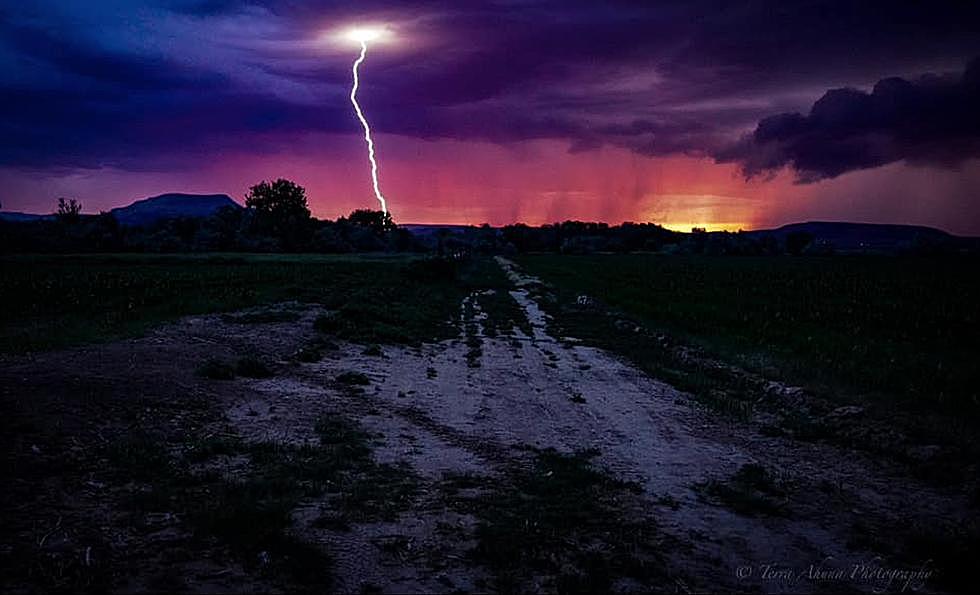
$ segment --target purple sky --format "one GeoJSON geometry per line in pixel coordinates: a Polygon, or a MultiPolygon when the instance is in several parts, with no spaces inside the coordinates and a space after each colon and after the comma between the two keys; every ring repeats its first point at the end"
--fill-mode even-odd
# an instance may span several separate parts
{"type": "Polygon", "coordinates": [[[360,2],[96,0],[82,3],[40,1],[0,5],[0,200],[6,210],[49,211],[58,195],[77,196],[90,212],[165,191],[218,191],[240,198],[248,185],[267,177],[288,176],[308,187],[315,214],[334,217],[354,207],[374,207],[358,126],[347,100],[354,46],[338,43],[335,33],[355,25],[385,25],[392,34],[369,49],[360,100],[378,136],[381,180],[396,220],[506,223],[518,219],[533,223],[559,218],[656,220],[676,226],[752,227],[813,218],[922,223],[980,235],[980,61],[980,7],[976,3],[536,1],[360,2]]]}

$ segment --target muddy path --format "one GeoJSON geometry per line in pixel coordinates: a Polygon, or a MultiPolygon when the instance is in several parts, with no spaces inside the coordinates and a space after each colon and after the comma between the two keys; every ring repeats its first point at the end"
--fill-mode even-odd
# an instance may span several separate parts
{"type": "Polygon", "coordinates": [[[358,345],[321,340],[311,328],[318,309],[292,303],[295,321],[242,325],[218,316],[192,317],[136,340],[0,362],[7,430],[15,438],[3,454],[14,482],[4,496],[3,560],[22,567],[10,585],[96,586],[119,590],[262,591],[295,588],[268,571],[276,551],[259,548],[244,555],[227,543],[195,537],[189,509],[167,503],[150,513],[132,507],[133,493],[153,492],[152,479],[121,481],[101,453],[121,434],[136,428],[169,445],[166,456],[179,458],[223,436],[240,445],[210,458],[197,457],[187,476],[242,477],[256,460],[254,445],[276,445],[277,452],[303,452],[326,439],[319,421],[332,414],[354,421],[370,439],[370,461],[334,477],[401,477],[376,498],[386,504],[383,512],[334,515],[345,486],[308,490],[292,501],[286,534],[326,555],[329,590],[345,592],[559,591],[585,587],[616,590],[778,592],[941,590],[929,555],[888,545],[889,536],[903,535],[913,527],[959,522],[973,515],[963,495],[920,483],[900,466],[832,446],[763,435],[751,423],[731,420],[700,408],[689,396],[645,375],[617,356],[550,333],[547,318],[529,290],[538,283],[504,259],[498,260],[515,285],[510,294],[529,321],[524,329],[492,330],[478,293],[461,303],[458,339],[418,347],[358,345]],[[203,357],[235,357],[245,353],[260,357],[272,368],[270,377],[208,380],[193,372],[203,357]],[[550,550],[512,555],[528,545],[494,530],[499,525],[548,542],[550,550]],[[324,352],[318,361],[297,361],[296,353],[312,343],[324,352]],[[536,516],[549,497],[562,502],[553,515],[536,516]],[[562,499],[567,486],[586,507],[562,499]],[[601,525],[578,515],[603,516],[601,525]]]}

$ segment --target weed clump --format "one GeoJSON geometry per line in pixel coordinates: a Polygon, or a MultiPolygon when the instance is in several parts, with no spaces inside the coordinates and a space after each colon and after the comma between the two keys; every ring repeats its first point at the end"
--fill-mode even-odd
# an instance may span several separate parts
{"type": "Polygon", "coordinates": [[[267,378],[274,375],[271,369],[261,361],[253,357],[244,357],[238,360],[235,370],[239,375],[250,378],[267,378]]]}
{"type": "Polygon", "coordinates": [[[323,356],[321,351],[315,347],[311,346],[302,348],[296,352],[295,357],[298,361],[306,363],[314,363],[320,361],[323,356]]]}
{"type": "Polygon", "coordinates": [[[230,380],[235,378],[235,369],[230,365],[218,359],[211,358],[206,361],[197,368],[196,373],[202,377],[215,380],[230,380]]]}
{"type": "Polygon", "coordinates": [[[784,505],[785,491],[778,481],[763,467],[757,464],[752,463],[744,465],[729,479],[725,481],[712,480],[698,486],[706,495],[722,503],[736,512],[745,516],[770,515],[779,515],[784,513],[784,505]]]}
{"type": "Polygon", "coordinates": [[[459,271],[459,261],[445,258],[436,257],[434,258],[427,258],[410,263],[405,270],[405,276],[410,279],[415,281],[430,282],[451,282],[457,279],[459,271]]]}
{"type": "Polygon", "coordinates": [[[445,492],[451,504],[477,517],[476,544],[469,556],[495,572],[498,591],[523,592],[533,580],[538,589],[561,592],[609,592],[621,579],[632,579],[648,585],[666,575],[655,548],[655,529],[650,522],[622,509],[640,486],[610,478],[589,463],[595,451],[568,455],[548,449],[534,452],[534,459],[505,478],[492,478],[467,475],[444,475],[445,492]]]}
{"type": "Polygon", "coordinates": [[[171,471],[171,463],[167,451],[160,442],[147,436],[139,435],[133,435],[124,437],[112,443],[106,453],[110,463],[124,470],[137,479],[150,479],[160,476],[167,476],[171,471]]]}
{"type": "Polygon", "coordinates": [[[337,312],[329,312],[331,313],[322,314],[316,317],[314,321],[314,329],[323,333],[333,333],[339,331],[343,325],[343,321],[337,312]]]}
{"type": "Polygon", "coordinates": [[[202,462],[217,456],[228,456],[236,454],[242,449],[242,445],[241,440],[233,436],[214,436],[203,439],[193,441],[189,443],[184,451],[184,458],[191,463],[197,463],[202,462]]]}
{"type": "Polygon", "coordinates": [[[351,523],[393,519],[395,514],[407,507],[417,490],[418,480],[405,466],[377,463],[372,457],[372,435],[350,420],[335,414],[318,417],[314,429],[319,438],[316,443],[299,446],[277,442],[246,443],[230,435],[201,440],[172,458],[161,443],[139,436],[119,440],[106,455],[118,470],[147,484],[134,497],[134,503],[140,512],[178,512],[193,528],[196,540],[219,541],[240,559],[246,570],[257,571],[278,582],[288,591],[303,588],[315,592],[330,592],[331,561],[325,551],[292,535],[293,511],[306,498],[322,498],[324,511],[313,527],[325,530],[345,530],[351,523]],[[219,456],[242,456],[248,462],[232,479],[214,471],[193,471],[193,466],[219,456]]]}
{"type": "Polygon", "coordinates": [[[292,322],[299,320],[300,314],[294,311],[286,310],[281,310],[267,309],[258,311],[235,314],[225,314],[221,316],[223,322],[235,324],[262,324],[292,322]]]}
{"type": "Polygon", "coordinates": [[[477,308],[475,304],[475,297],[472,296],[464,302],[464,315],[466,319],[464,331],[466,336],[466,344],[469,349],[465,355],[468,367],[475,368],[482,366],[480,360],[482,356],[482,340],[479,334],[478,326],[476,322],[477,308]]]}
{"type": "Polygon", "coordinates": [[[349,371],[339,374],[336,378],[337,382],[350,386],[365,386],[370,384],[370,378],[365,374],[358,372],[349,371]]]}

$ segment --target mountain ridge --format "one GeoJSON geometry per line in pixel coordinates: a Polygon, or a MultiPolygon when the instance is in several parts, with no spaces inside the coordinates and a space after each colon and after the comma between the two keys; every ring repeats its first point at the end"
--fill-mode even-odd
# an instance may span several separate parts
{"type": "MultiPolygon", "coordinates": [[[[229,207],[241,209],[245,208],[226,194],[166,193],[137,200],[125,206],[113,208],[109,211],[121,225],[131,227],[150,225],[160,220],[179,218],[205,218],[213,215],[221,208],[229,207]]],[[[55,219],[55,214],[38,214],[9,211],[0,211],[0,220],[10,222],[29,222],[55,219]]],[[[86,218],[95,215],[81,215],[86,218]]]]}
{"type": "Polygon", "coordinates": [[[969,240],[968,236],[958,236],[936,228],[921,225],[830,221],[807,221],[787,224],[776,228],[745,232],[755,237],[769,236],[781,240],[794,233],[805,233],[811,235],[814,242],[845,250],[861,250],[892,249],[898,247],[907,247],[919,242],[961,240],[969,240]]]}
{"type": "Polygon", "coordinates": [[[139,226],[148,225],[160,220],[184,217],[197,218],[205,218],[213,215],[221,208],[229,207],[241,209],[243,207],[226,194],[202,194],[166,193],[159,195],[138,200],[124,207],[118,207],[108,211],[114,215],[121,225],[128,226],[139,226]]]}

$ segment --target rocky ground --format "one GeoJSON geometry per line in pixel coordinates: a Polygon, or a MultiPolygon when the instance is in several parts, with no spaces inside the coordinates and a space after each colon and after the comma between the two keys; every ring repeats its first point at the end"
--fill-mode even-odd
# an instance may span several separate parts
{"type": "Polygon", "coordinates": [[[500,331],[476,294],[461,303],[458,339],[416,347],[359,345],[333,341],[312,330],[317,308],[287,303],[255,315],[189,317],[136,340],[0,360],[5,479],[0,546],[5,590],[90,589],[264,592],[301,588],[347,592],[559,591],[566,590],[803,592],[955,590],[958,586],[939,570],[964,551],[944,538],[946,528],[976,522],[974,506],[960,490],[926,485],[899,463],[820,442],[806,442],[763,429],[763,423],[719,415],[607,352],[555,335],[531,288],[537,283],[502,259],[528,324],[500,331]]]}

